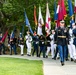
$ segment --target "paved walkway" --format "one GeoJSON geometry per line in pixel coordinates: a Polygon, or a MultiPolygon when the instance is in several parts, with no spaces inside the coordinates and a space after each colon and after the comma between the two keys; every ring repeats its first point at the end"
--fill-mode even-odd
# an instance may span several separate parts
{"type": "Polygon", "coordinates": [[[44,75],[76,75],[76,63],[70,61],[66,61],[64,66],[61,66],[60,62],[58,61],[60,60],[53,60],[49,57],[48,59],[44,58],[40,57],[42,58],[38,58],[34,56],[35,57],[31,57],[24,55],[26,56],[15,55],[9,56],[11,55],[1,55],[0,57],[9,57],[20,58],[32,60],[42,60],[43,62],[44,67],[43,65],[44,75]]]}

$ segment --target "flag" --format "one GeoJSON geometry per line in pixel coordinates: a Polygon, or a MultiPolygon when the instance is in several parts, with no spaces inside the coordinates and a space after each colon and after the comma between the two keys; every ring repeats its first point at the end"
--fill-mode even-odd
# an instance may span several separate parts
{"type": "Polygon", "coordinates": [[[58,2],[57,13],[58,15],[57,26],[60,26],[59,22],[60,24],[60,20],[64,20],[65,19],[67,15],[65,6],[64,1],[65,0],[59,0],[58,2]]]}
{"type": "Polygon", "coordinates": [[[14,28],[12,32],[11,33],[10,37],[12,40],[15,36],[15,34],[16,26],[14,26],[14,28]]]}
{"type": "Polygon", "coordinates": [[[59,0],[58,5],[57,11],[58,15],[58,20],[61,21],[59,20],[64,20],[66,16],[67,15],[65,6],[64,1],[65,0],[59,0]]]}
{"type": "Polygon", "coordinates": [[[26,14],[26,12],[24,12],[25,20],[25,24],[28,28],[30,24],[26,14]]]}
{"type": "Polygon", "coordinates": [[[10,35],[10,38],[13,39],[15,35],[13,30],[10,35]]]}
{"type": "Polygon", "coordinates": [[[71,0],[68,0],[69,12],[70,17],[72,17],[74,13],[73,11],[72,2],[71,0]]]}
{"type": "Polygon", "coordinates": [[[54,21],[56,22],[58,18],[57,12],[55,11],[57,11],[56,4],[56,0],[54,0],[54,21]]]}
{"type": "Polygon", "coordinates": [[[57,23],[58,17],[56,4],[56,0],[54,0],[54,21],[56,25],[56,29],[57,27],[57,23]]]}
{"type": "Polygon", "coordinates": [[[70,28],[72,28],[72,23],[73,25],[74,21],[72,18],[70,21],[70,28]]]}
{"type": "Polygon", "coordinates": [[[2,38],[2,40],[0,41],[4,42],[8,34],[8,31],[6,31],[6,32],[2,38]]]}
{"type": "Polygon", "coordinates": [[[76,22],[76,0],[75,1],[74,11],[75,15],[75,24],[76,22]]]}
{"type": "Polygon", "coordinates": [[[28,18],[26,14],[26,12],[24,12],[25,18],[25,24],[29,29],[30,33],[33,34],[33,32],[29,22],[28,18]]]}
{"type": "Polygon", "coordinates": [[[37,34],[39,35],[43,35],[42,31],[42,27],[44,24],[44,23],[41,11],[41,7],[39,5],[39,14],[38,21],[38,25],[37,34]]]}
{"type": "Polygon", "coordinates": [[[37,21],[36,14],[36,6],[34,6],[34,19],[35,25],[37,25],[37,21]]]}
{"type": "Polygon", "coordinates": [[[51,21],[49,9],[48,4],[47,2],[46,7],[46,22],[45,29],[46,33],[50,33],[51,27],[51,21]]]}
{"type": "Polygon", "coordinates": [[[70,18],[71,16],[70,26],[72,29],[72,25],[74,22],[74,17],[73,19],[74,15],[73,17],[74,14],[72,5],[72,1],[70,0],[68,0],[69,12],[70,18]]]}
{"type": "Polygon", "coordinates": [[[31,27],[32,26],[29,26],[29,30],[32,35],[33,35],[33,31],[31,27]]]}
{"type": "Polygon", "coordinates": [[[76,0],[75,1],[74,12],[75,14],[76,12],[76,0]]]}

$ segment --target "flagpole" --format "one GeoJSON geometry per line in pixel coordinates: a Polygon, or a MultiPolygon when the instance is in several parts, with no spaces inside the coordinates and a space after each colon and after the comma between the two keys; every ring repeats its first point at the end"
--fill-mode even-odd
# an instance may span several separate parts
{"type": "Polygon", "coordinates": [[[35,31],[37,30],[37,26],[38,22],[37,24],[36,12],[36,6],[34,4],[34,15],[35,27],[35,31]]]}

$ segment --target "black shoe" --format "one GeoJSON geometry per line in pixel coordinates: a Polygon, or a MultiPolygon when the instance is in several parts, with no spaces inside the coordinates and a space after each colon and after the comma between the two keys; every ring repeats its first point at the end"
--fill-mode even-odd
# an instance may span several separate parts
{"type": "Polygon", "coordinates": [[[54,56],[54,60],[56,60],[56,58],[54,56]]]}
{"type": "Polygon", "coordinates": [[[14,54],[17,55],[17,53],[14,54]]]}
{"type": "Polygon", "coordinates": [[[2,53],[0,51],[0,55],[2,55],[2,53]]]}
{"type": "Polygon", "coordinates": [[[2,53],[5,55],[7,53],[2,53]]]}
{"type": "Polygon", "coordinates": [[[24,56],[24,54],[21,54],[21,56],[24,56]]]}
{"type": "Polygon", "coordinates": [[[11,53],[10,55],[12,55],[11,53]]]}
{"type": "Polygon", "coordinates": [[[28,56],[31,56],[29,53],[28,56]]]}
{"type": "Polygon", "coordinates": [[[64,66],[64,62],[61,62],[61,65],[64,66]]]}
{"type": "Polygon", "coordinates": [[[57,57],[57,59],[60,59],[60,57],[57,57]]]}
{"type": "Polygon", "coordinates": [[[76,64],[76,59],[74,61],[76,64]]]}
{"type": "Polygon", "coordinates": [[[67,58],[64,60],[69,61],[69,59],[67,58]]]}
{"type": "Polygon", "coordinates": [[[73,58],[71,58],[71,61],[73,61],[73,58]]]}
{"type": "Polygon", "coordinates": [[[54,59],[53,57],[52,59],[54,59]]]}
{"type": "Polygon", "coordinates": [[[43,58],[45,58],[44,56],[43,58]]]}
{"type": "Polygon", "coordinates": [[[45,57],[48,58],[48,56],[45,57]]]}
{"type": "Polygon", "coordinates": [[[39,57],[38,54],[37,57],[39,57]]]}
{"type": "Polygon", "coordinates": [[[40,58],[40,54],[38,57],[40,58]]]}

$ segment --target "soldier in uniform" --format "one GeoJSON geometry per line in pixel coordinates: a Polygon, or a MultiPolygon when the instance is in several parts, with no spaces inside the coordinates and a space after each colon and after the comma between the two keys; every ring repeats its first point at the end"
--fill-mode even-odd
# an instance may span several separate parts
{"type": "Polygon", "coordinates": [[[51,50],[51,46],[50,41],[51,43],[50,33],[48,33],[46,37],[47,45],[46,57],[47,58],[48,58],[48,54],[50,51],[51,50]]]}
{"type": "MultiPolygon", "coordinates": [[[[69,31],[69,37],[68,48],[71,60],[72,62],[74,59],[74,54],[73,56],[74,49],[75,45],[74,47],[73,40],[74,39],[73,32],[73,28],[72,29],[70,26],[69,31]]],[[[72,25],[72,28],[73,26],[74,22],[72,25]]]]}
{"type": "Polygon", "coordinates": [[[39,43],[40,49],[39,58],[41,54],[42,51],[43,53],[43,58],[45,58],[45,38],[42,34],[39,38],[39,43]]]}
{"type": "Polygon", "coordinates": [[[2,46],[2,40],[1,42],[2,38],[2,33],[0,33],[0,54],[1,56],[2,46]]]}
{"type": "Polygon", "coordinates": [[[75,64],[76,62],[76,27],[75,23],[72,25],[73,29],[73,33],[74,37],[73,42],[73,54],[75,64]]]}
{"type": "Polygon", "coordinates": [[[33,57],[34,55],[35,51],[36,53],[37,58],[38,57],[38,53],[39,43],[39,37],[36,33],[36,30],[34,33],[33,39],[33,43],[34,49],[32,55],[33,57]]]}
{"type": "Polygon", "coordinates": [[[2,37],[2,33],[0,33],[0,55],[2,51],[4,55],[5,53],[5,46],[3,42],[1,41],[3,36],[2,37]],[[3,48],[3,52],[2,50],[3,48]]]}
{"type": "Polygon", "coordinates": [[[27,55],[30,56],[31,56],[31,46],[32,38],[29,31],[27,31],[27,35],[25,36],[27,48],[27,55]]]}
{"type": "Polygon", "coordinates": [[[57,41],[58,51],[59,49],[60,60],[62,67],[64,64],[64,62],[66,58],[66,54],[67,44],[68,34],[67,29],[63,26],[65,25],[65,21],[63,20],[61,20],[60,23],[60,27],[57,28],[55,35],[55,41],[57,41]]]}
{"type": "Polygon", "coordinates": [[[10,48],[11,46],[10,51],[10,55],[12,55],[12,50],[14,50],[14,54],[17,55],[16,48],[17,38],[15,36],[14,38],[10,37],[10,48]]]}
{"type": "Polygon", "coordinates": [[[21,49],[21,56],[25,55],[24,54],[23,52],[24,48],[24,38],[22,37],[22,33],[20,33],[20,35],[18,39],[18,43],[21,49]]]}
{"type": "Polygon", "coordinates": [[[56,44],[54,42],[54,38],[55,32],[56,31],[52,30],[52,34],[50,35],[51,41],[51,51],[52,59],[54,59],[55,52],[54,54],[54,52],[56,48],[56,44]]]}

